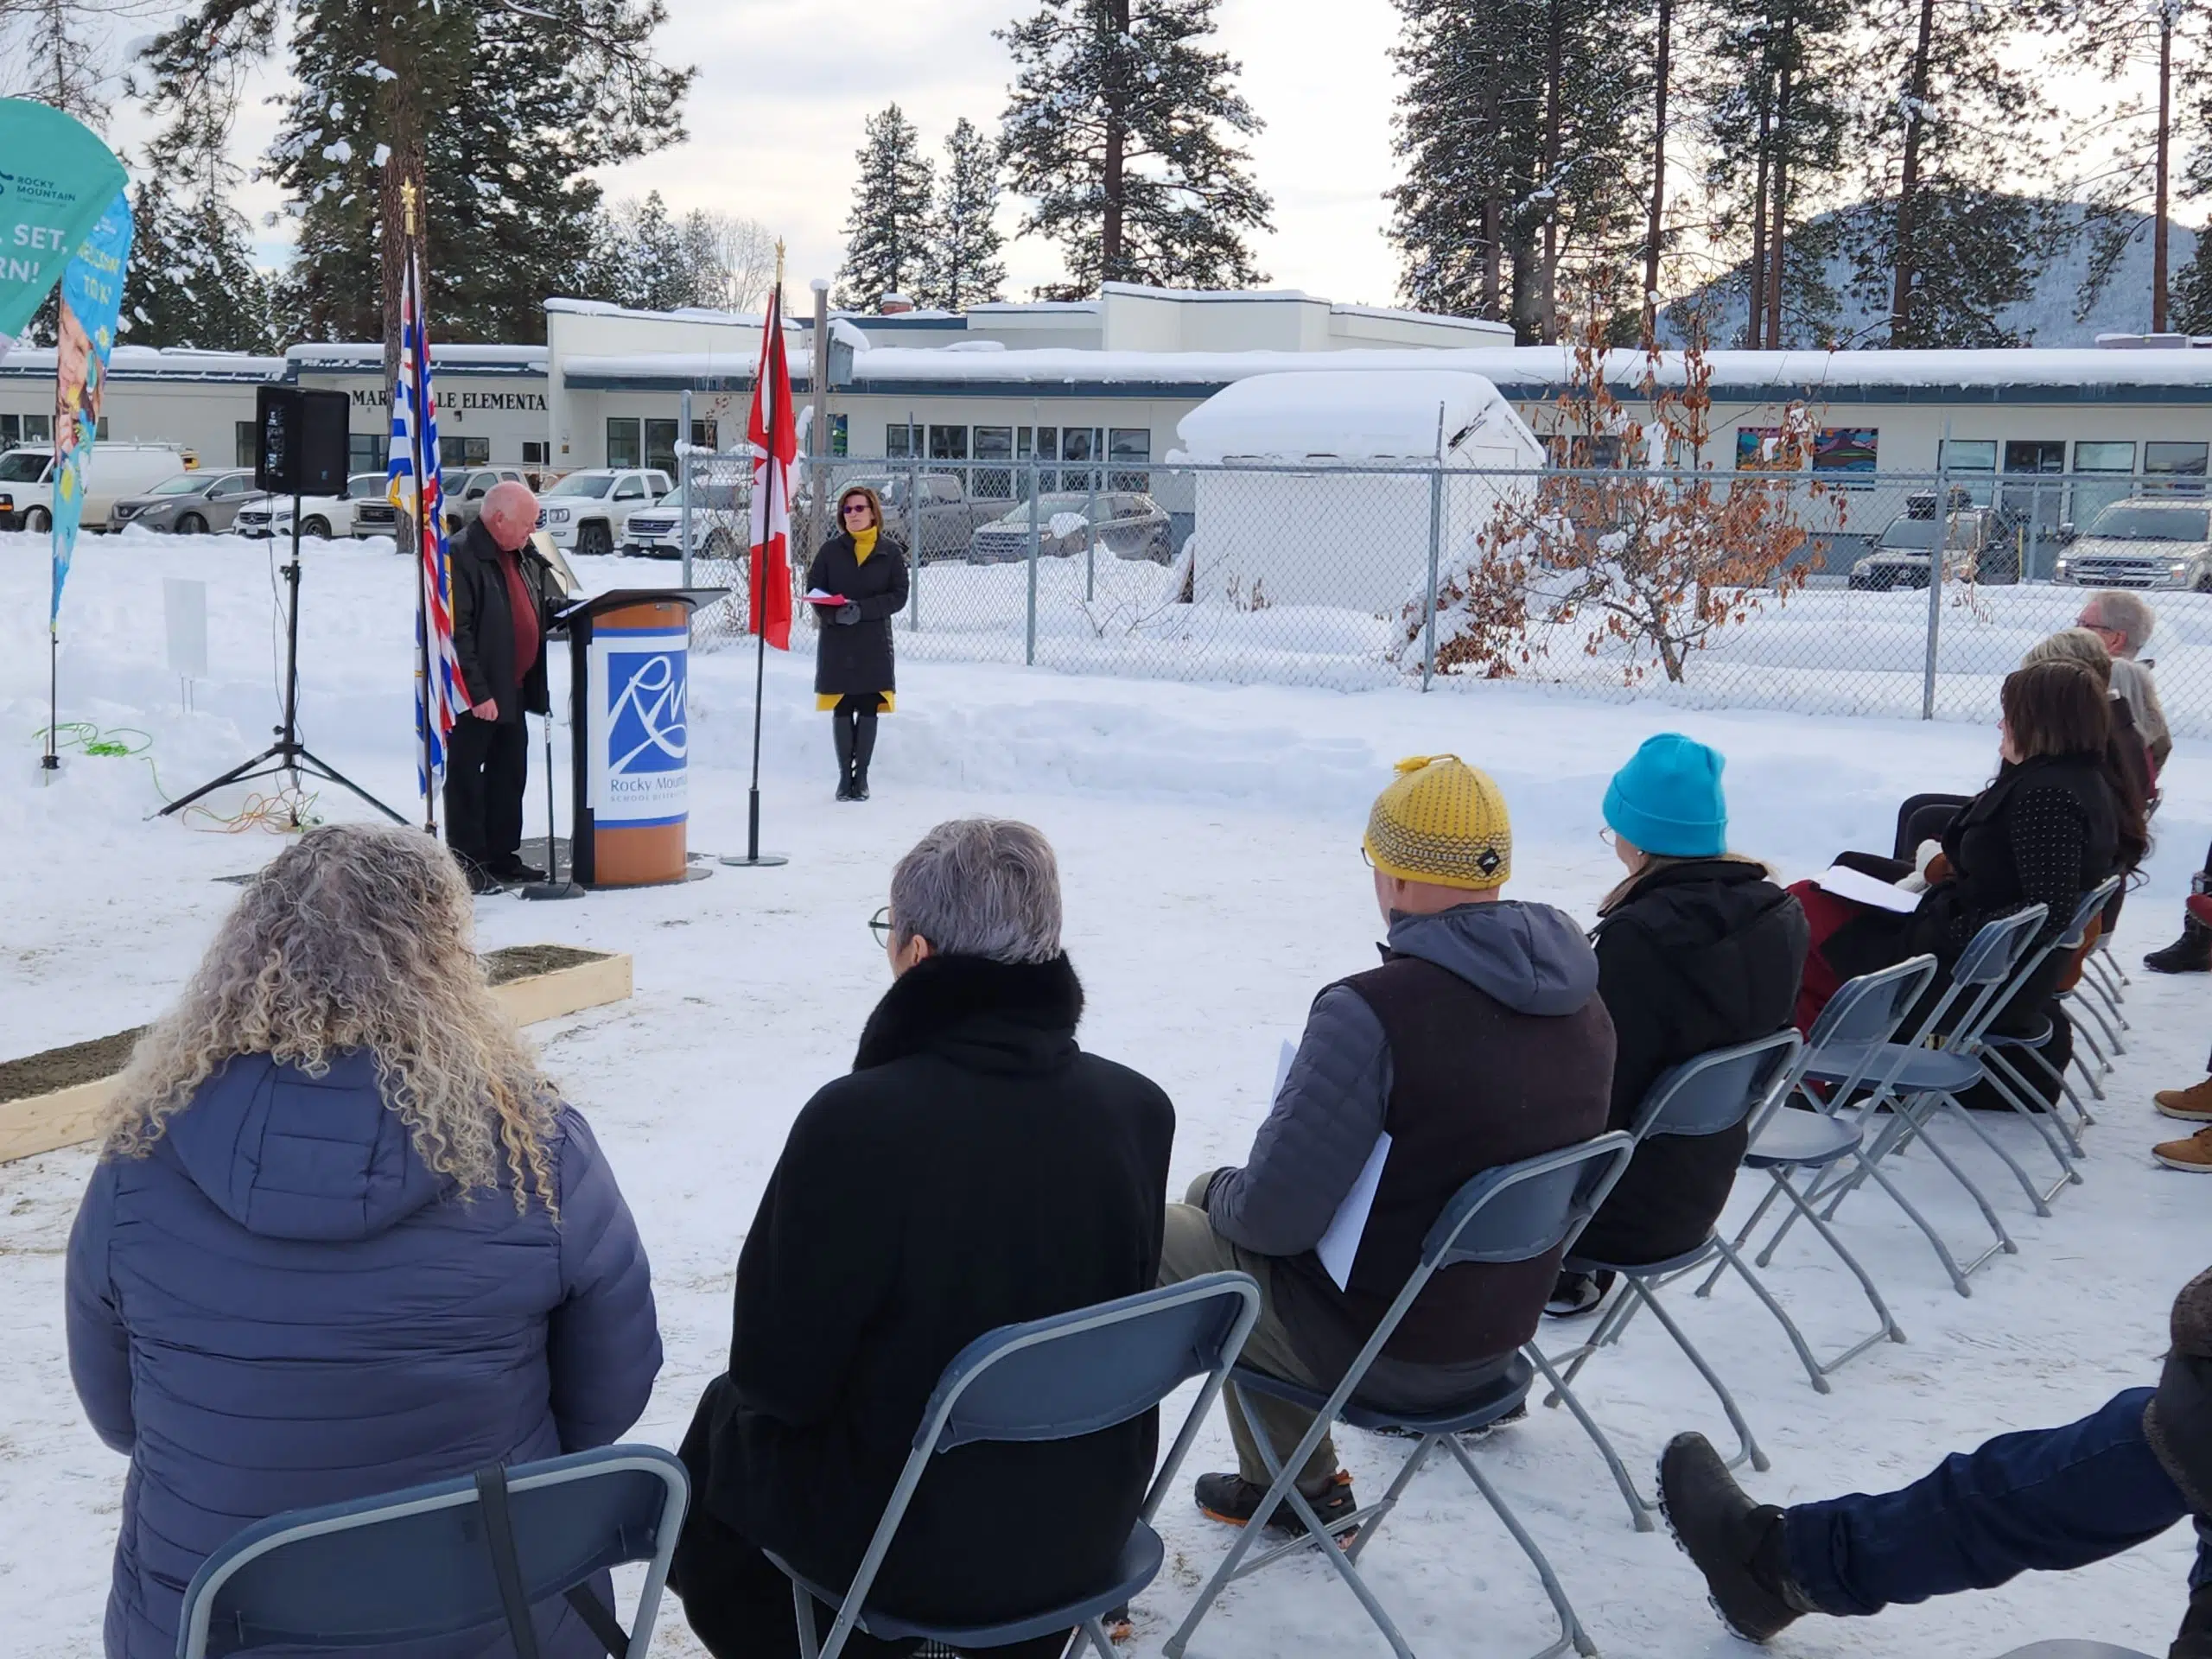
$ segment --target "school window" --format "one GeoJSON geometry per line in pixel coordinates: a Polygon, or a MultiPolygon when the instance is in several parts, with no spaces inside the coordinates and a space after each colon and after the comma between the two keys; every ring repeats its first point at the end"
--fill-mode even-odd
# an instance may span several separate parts
{"type": "Polygon", "coordinates": [[[490,442],[488,437],[442,436],[440,440],[440,461],[442,467],[488,465],[490,461],[490,442]]]}
{"type": "Polygon", "coordinates": [[[887,458],[906,459],[921,454],[922,429],[919,425],[895,424],[886,427],[885,454],[887,458]]]}
{"type": "Polygon", "coordinates": [[[637,417],[608,417],[606,423],[606,465],[611,467],[629,467],[639,466],[642,461],[641,423],[637,417]]]}
{"type": "Polygon", "coordinates": [[[2200,442],[2150,442],[2144,443],[2144,474],[2159,482],[2152,486],[2171,493],[2201,494],[2204,487],[2202,482],[2207,473],[2208,445],[2200,442]]]}
{"type": "Polygon", "coordinates": [[[2132,475],[2135,460],[2135,444],[2132,442],[2077,442],[2074,447],[2075,470],[2077,474],[2113,474],[2113,482],[2078,483],[2073,486],[2067,517],[2077,525],[2088,523],[2107,505],[2128,498],[2133,493],[2132,475]]]}
{"type": "Polygon", "coordinates": [[[521,447],[522,454],[522,463],[526,466],[543,466],[549,463],[549,443],[540,441],[524,441],[521,447]]]}
{"type": "Polygon", "coordinates": [[[49,444],[52,437],[51,416],[45,414],[0,415],[0,447],[15,447],[19,445],[49,444]]]}
{"type": "Polygon", "coordinates": [[[1150,486],[1149,466],[1151,435],[1148,429],[1113,429],[1109,433],[1108,460],[1117,467],[1138,467],[1146,469],[1116,471],[1109,475],[1109,487],[1119,491],[1147,491],[1150,486]]]}
{"type": "Polygon", "coordinates": [[[647,418],[644,422],[644,437],[645,465],[648,467],[673,473],[676,466],[676,446],[680,427],[678,420],[647,418]]]}
{"type": "Polygon", "coordinates": [[[928,458],[933,461],[964,461],[969,458],[969,430],[965,426],[931,425],[928,429],[928,458]]]}
{"type": "MultiPolygon", "coordinates": [[[[381,472],[387,470],[389,440],[387,435],[371,433],[348,433],[348,473],[381,472]]],[[[254,465],[254,423],[238,423],[238,466],[254,465]]]]}
{"type": "MultiPolygon", "coordinates": [[[[1014,456],[1014,429],[1010,426],[979,426],[974,429],[974,452],[976,461],[1009,462],[1014,456]]],[[[980,499],[1010,499],[1014,492],[1014,477],[1010,466],[979,467],[975,471],[973,494],[980,499]]]]}
{"type": "Polygon", "coordinates": [[[849,433],[848,416],[842,413],[830,416],[827,425],[830,442],[829,453],[831,456],[842,458],[849,455],[849,433]]]}
{"type": "Polygon", "coordinates": [[[695,449],[711,452],[717,448],[717,423],[714,418],[693,419],[691,425],[691,444],[695,449]]]}
{"type": "MultiPolygon", "coordinates": [[[[251,467],[256,465],[257,457],[257,423],[251,421],[234,422],[234,466],[251,467]]],[[[349,435],[349,471],[362,470],[355,448],[360,442],[360,435],[349,435]]],[[[5,436],[4,431],[0,431],[0,436],[5,436]]]]}
{"type": "Polygon", "coordinates": [[[1993,473],[1996,467],[1997,442],[1993,440],[1953,440],[1939,442],[1939,465],[1944,471],[1993,473]]]}

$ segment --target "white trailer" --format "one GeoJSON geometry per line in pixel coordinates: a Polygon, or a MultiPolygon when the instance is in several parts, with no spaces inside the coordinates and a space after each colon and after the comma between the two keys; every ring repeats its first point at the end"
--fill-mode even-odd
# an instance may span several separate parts
{"type": "Polygon", "coordinates": [[[1294,372],[1253,376],[1226,387],[1179,423],[1183,459],[1198,464],[1192,587],[1195,600],[1224,600],[1244,607],[1310,606],[1392,617],[1426,582],[1433,542],[1446,558],[1510,494],[1525,499],[1546,459],[1541,443],[1488,378],[1471,372],[1411,369],[1294,372]]]}

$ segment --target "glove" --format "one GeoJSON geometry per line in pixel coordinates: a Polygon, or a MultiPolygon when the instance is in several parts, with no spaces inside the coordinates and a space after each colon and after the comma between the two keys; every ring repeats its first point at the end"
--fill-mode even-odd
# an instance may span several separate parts
{"type": "Polygon", "coordinates": [[[836,624],[843,626],[855,625],[861,620],[861,607],[855,602],[848,601],[834,613],[834,620],[836,624]]]}

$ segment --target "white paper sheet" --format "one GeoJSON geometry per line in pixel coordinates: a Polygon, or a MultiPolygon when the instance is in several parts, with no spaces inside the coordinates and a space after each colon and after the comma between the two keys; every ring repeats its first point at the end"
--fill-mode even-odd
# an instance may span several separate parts
{"type": "Polygon", "coordinates": [[[1316,1248],[1318,1258],[1339,1291],[1345,1290],[1392,1144],[1392,1136],[1386,1131],[1380,1133],[1371,1153],[1316,1248]]]}
{"type": "Polygon", "coordinates": [[[1900,914],[1913,913],[1918,907],[1922,895],[1890,884],[1861,872],[1840,865],[1832,867],[1816,879],[1815,884],[1822,889],[1859,904],[1900,914]]]}

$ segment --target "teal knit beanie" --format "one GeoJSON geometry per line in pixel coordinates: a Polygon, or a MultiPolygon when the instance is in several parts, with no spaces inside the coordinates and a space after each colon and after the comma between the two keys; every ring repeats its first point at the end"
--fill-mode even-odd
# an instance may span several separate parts
{"type": "Polygon", "coordinates": [[[1612,779],[1603,803],[1605,821],[1616,833],[1647,853],[1672,857],[1718,856],[1726,850],[1726,808],[1720,779],[1726,761],[1718,751],[1679,734],[1662,734],[1649,739],[1612,779]]]}

